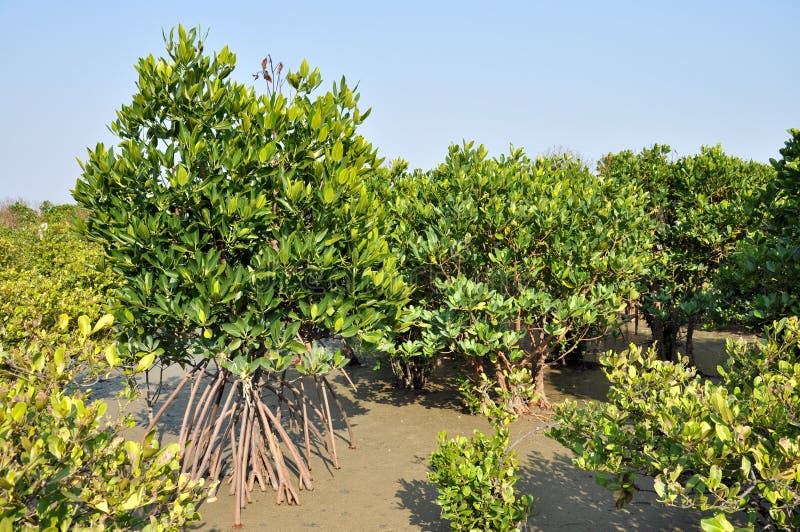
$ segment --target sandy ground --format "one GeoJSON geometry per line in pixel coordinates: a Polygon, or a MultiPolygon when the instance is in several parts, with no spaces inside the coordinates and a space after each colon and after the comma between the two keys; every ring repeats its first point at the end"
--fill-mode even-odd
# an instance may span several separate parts
{"type": "MultiPolygon", "coordinates": [[[[396,390],[388,370],[374,371],[369,367],[353,368],[349,372],[358,389],[354,393],[340,375],[332,379],[350,417],[356,437],[356,449],[350,449],[341,425],[338,445],[341,469],[335,470],[318,456],[312,461],[315,490],[301,493],[301,506],[276,505],[274,492],[253,491],[253,501],[241,512],[246,530],[303,530],[348,531],[374,530],[397,531],[416,530],[449,531],[448,523],[441,519],[434,486],[427,482],[428,458],[436,448],[436,432],[469,435],[475,429],[490,430],[486,420],[462,413],[450,363],[436,369],[429,389],[420,393],[396,390]]],[[[527,522],[527,530],[564,531],[698,530],[701,513],[659,505],[646,478],[639,481],[642,490],[626,508],[616,511],[611,494],[594,483],[593,474],[572,466],[570,452],[556,442],[545,437],[542,430],[547,423],[547,413],[518,420],[512,428],[512,440],[521,468],[518,490],[535,495],[534,512],[527,522]]],[[[547,392],[551,401],[603,399],[608,385],[600,369],[555,369],[547,374],[547,392]]],[[[233,499],[221,488],[217,501],[200,506],[203,522],[189,529],[206,532],[233,530],[233,499]]],[[[725,338],[737,338],[736,334],[699,332],[695,340],[700,369],[710,374],[722,358],[725,338]]],[[[163,418],[161,429],[166,440],[174,439],[180,423],[179,411],[163,418]]],[[[147,420],[141,400],[132,406],[138,423],[132,433],[141,432],[147,420]]],[[[96,390],[96,396],[111,397],[116,386],[109,381],[96,390]]],[[[174,367],[166,372],[167,390],[178,381],[179,372],[174,367]]],[[[628,335],[627,340],[642,342],[648,337],[628,335]]],[[[628,345],[624,339],[615,345],[628,345]]]]}

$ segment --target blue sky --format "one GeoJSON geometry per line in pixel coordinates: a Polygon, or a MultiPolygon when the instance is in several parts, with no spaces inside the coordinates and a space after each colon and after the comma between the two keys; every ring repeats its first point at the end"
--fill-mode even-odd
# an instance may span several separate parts
{"type": "Polygon", "coordinates": [[[141,56],[163,54],[161,31],[179,23],[208,29],[207,50],[228,45],[238,56],[237,79],[250,83],[265,52],[295,69],[303,58],[321,69],[326,87],[343,75],[359,84],[362,106],[374,109],[361,131],[387,159],[403,156],[414,167],[430,168],[442,160],[450,143],[474,139],[496,154],[506,151],[511,143],[532,154],[567,148],[592,161],[609,152],[666,142],[682,155],[697,152],[701,145],[721,143],[728,153],[763,161],[777,157],[791,127],[800,127],[800,58],[797,49],[799,1],[583,2],[565,1],[491,2],[451,1],[359,2],[221,2],[14,2],[0,0],[0,118],[0,199],[67,202],[80,170],[76,160],[98,141],[114,142],[106,126],[135,90],[134,62],[141,56]]]}

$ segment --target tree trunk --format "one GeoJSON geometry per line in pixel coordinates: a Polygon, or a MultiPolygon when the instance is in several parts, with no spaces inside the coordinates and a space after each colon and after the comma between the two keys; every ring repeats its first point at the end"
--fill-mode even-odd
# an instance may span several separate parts
{"type": "Polygon", "coordinates": [[[544,385],[544,374],[547,368],[546,359],[547,349],[541,349],[537,355],[533,358],[534,371],[535,391],[538,396],[537,405],[542,408],[548,409],[552,406],[547,398],[544,385]]]}
{"type": "Polygon", "coordinates": [[[503,390],[505,405],[509,412],[513,412],[520,415],[529,414],[530,410],[528,403],[518,384],[510,383],[503,371],[511,371],[514,367],[510,360],[500,352],[494,364],[495,377],[498,387],[503,390]]]}
{"type": "Polygon", "coordinates": [[[696,327],[699,321],[697,315],[693,315],[688,318],[686,337],[686,356],[688,357],[688,361],[691,366],[696,366],[694,355],[693,342],[693,334],[696,327]]]}
{"type": "Polygon", "coordinates": [[[494,363],[495,375],[495,379],[499,388],[511,394],[515,390],[510,389],[504,374],[503,372],[504,368],[500,358],[498,357],[496,362],[494,363]]]}
{"type": "Polygon", "coordinates": [[[432,359],[416,358],[410,358],[406,359],[400,358],[391,358],[390,363],[391,368],[396,380],[396,387],[400,389],[407,389],[422,390],[427,382],[430,372],[432,364],[432,359]]]}
{"type": "Polygon", "coordinates": [[[677,360],[677,339],[679,331],[676,313],[672,312],[666,320],[649,312],[645,312],[645,317],[651,330],[651,336],[656,348],[660,360],[673,361],[677,360]]]}

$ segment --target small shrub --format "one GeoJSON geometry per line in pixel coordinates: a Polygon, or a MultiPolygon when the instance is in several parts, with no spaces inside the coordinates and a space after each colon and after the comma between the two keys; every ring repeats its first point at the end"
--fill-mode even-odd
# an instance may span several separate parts
{"type": "Polygon", "coordinates": [[[658,360],[654,349],[633,348],[627,353],[610,353],[600,359],[611,384],[606,403],[590,402],[584,405],[568,401],[556,408],[557,426],[547,434],[575,452],[574,463],[583,469],[597,471],[598,482],[613,490],[619,507],[629,502],[634,495],[636,475],[652,475],[660,501],[668,505],[716,512],[700,524],[705,531],[734,531],[726,516],[746,511],[749,527],[770,530],[800,530],[800,344],[800,322],[796,317],[778,321],[762,343],[728,342],[728,362],[720,368],[721,382],[699,377],[683,357],[678,364],[658,360]]]}
{"type": "Polygon", "coordinates": [[[431,470],[429,480],[437,485],[439,496],[437,502],[442,508],[442,516],[449,520],[453,530],[473,530],[500,531],[519,530],[525,522],[533,501],[530,495],[517,496],[514,487],[517,481],[518,464],[513,451],[508,450],[510,435],[507,426],[513,417],[508,415],[503,408],[496,405],[484,407],[484,413],[488,414],[496,432],[489,437],[476,429],[470,439],[461,435],[449,440],[445,431],[438,433],[439,450],[433,453],[430,460],[431,470]]]}
{"type": "Polygon", "coordinates": [[[444,347],[436,333],[432,331],[432,323],[435,317],[435,313],[421,306],[409,306],[407,321],[409,328],[399,335],[395,343],[386,346],[387,358],[391,369],[396,379],[396,386],[400,389],[411,389],[420,390],[424,388],[429,378],[436,359],[444,347]]]}
{"type": "Polygon", "coordinates": [[[21,530],[179,530],[187,523],[200,519],[195,506],[202,496],[202,483],[191,482],[180,472],[179,449],[176,443],[161,448],[152,431],[141,443],[124,439],[119,433],[129,424],[124,420],[101,426],[107,406],[102,400],[91,401],[88,394],[76,388],[73,380],[89,361],[97,362],[100,356],[114,357],[114,345],[107,342],[89,342],[86,333],[97,332],[112,323],[109,315],[92,327],[84,315],[78,321],[83,341],[79,350],[75,344],[52,343],[52,335],[33,332],[32,338],[9,351],[0,350],[0,458],[0,531],[21,530]]]}

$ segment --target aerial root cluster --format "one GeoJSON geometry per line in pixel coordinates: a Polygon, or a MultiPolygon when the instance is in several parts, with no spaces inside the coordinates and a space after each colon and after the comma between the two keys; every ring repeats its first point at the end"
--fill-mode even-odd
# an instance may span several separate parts
{"type": "Polygon", "coordinates": [[[263,491],[270,487],[277,492],[277,503],[300,504],[298,489],[313,490],[310,460],[313,448],[336,469],[340,467],[337,453],[331,404],[335,406],[345,422],[350,448],[355,447],[351,425],[338,396],[325,376],[316,375],[287,378],[287,371],[280,374],[263,372],[242,378],[221,367],[210,368],[209,361],[204,361],[187,373],[153,418],[147,431],[152,430],[168,407],[176,401],[181,390],[190,383],[190,390],[179,434],[179,445],[184,449],[181,472],[196,480],[204,477],[212,488],[209,498],[214,497],[226,473],[229,493],[235,497],[234,525],[241,526],[241,509],[252,500],[251,494],[256,484],[263,491]]]}

